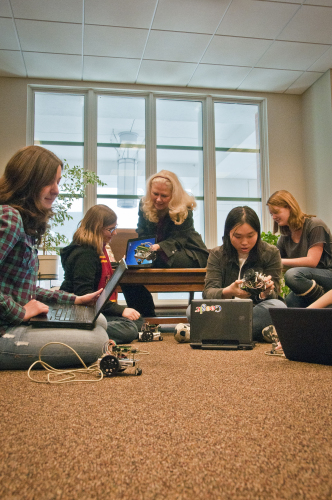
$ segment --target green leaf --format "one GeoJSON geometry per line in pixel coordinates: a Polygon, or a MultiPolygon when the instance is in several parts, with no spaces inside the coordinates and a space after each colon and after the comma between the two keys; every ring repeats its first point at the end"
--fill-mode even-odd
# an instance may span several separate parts
{"type": "Polygon", "coordinates": [[[51,253],[55,253],[59,254],[59,246],[68,244],[69,242],[65,235],[54,231],[59,227],[64,226],[66,222],[73,219],[69,212],[75,200],[84,198],[87,185],[105,186],[107,184],[100,180],[96,173],[86,170],[79,166],[70,167],[64,159],[65,163],[63,169],[61,187],[62,191],[53,205],[53,209],[55,213],[54,217],[50,221],[50,226],[45,233],[41,244],[41,248],[44,254],[51,253]]]}

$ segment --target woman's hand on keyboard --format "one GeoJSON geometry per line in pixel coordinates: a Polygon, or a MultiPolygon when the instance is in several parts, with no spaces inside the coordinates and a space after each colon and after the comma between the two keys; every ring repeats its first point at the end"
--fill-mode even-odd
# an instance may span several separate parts
{"type": "Polygon", "coordinates": [[[26,311],[23,321],[27,321],[31,318],[40,314],[47,314],[49,309],[47,305],[40,302],[34,299],[28,302],[24,307],[26,311]]]}
{"type": "Polygon", "coordinates": [[[91,306],[95,304],[103,289],[101,287],[101,289],[93,293],[88,294],[81,296],[76,296],[76,298],[74,304],[77,305],[86,305],[91,306]]]}

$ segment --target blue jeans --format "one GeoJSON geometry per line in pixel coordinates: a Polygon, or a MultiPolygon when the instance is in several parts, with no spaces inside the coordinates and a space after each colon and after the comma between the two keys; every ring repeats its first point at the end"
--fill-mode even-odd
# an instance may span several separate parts
{"type": "Polygon", "coordinates": [[[133,340],[138,339],[138,334],[141,329],[143,322],[143,318],[141,317],[137,320],[133,321],[126,318],[122,317],[111,316],[105,315],[107,322],[107,329],[108,337],[113,340],[118,344],[124,344],[131,343],[133,340]]]}
{"type": "Polygon", "coordinates": [[[292,291],[286,296],[286,303],[288,307],[306,307],[311,303],[306,298],[297,296],[298,294],[302,294],[309,290],[312,286],[312,279],[319,285],[323,287],[325,291],[332,289],[332,271],[328,269],[323,269],[304,267],[294,267],[287,270],[284,277],[285,279],[285,283],[292,291]]]}
{"type": "MultiPolygon", "coordinates": [[[[0,370],[27,370],[33,362],[38,360],[39,350],[46,344],[50,342],[61,342],[68,345],[74,349],[84,361],[87,366],[95,362],[102,354],[104,345],[109,339],[106,330],[107,324],[104,316],[100,315],[93,330],[54,328],[34,328],[30,326],[17,326],[9,328],[6,332],[0,339],[0,370]]],[[[63,368],[82,367],[81,363],[74,353],[69,349],[60,345],[50,345],[45,348],[42,353],[41,359],[55,368],[63,368]]]]}
{"type": "MultiPolygon", "coordinates": [[[[272,325],[272,320],[269,312],[269,308],[287,308],[286,304],[280,300],[276,299],[267,299],[256,305],[253,309],[253,326],[252,330],[253,334],[253,340],[258,341],[264,341],[262,335],[262,330],[267,326],[272,325]]],[[[188,306],[186,313],[189,322],[190,322],[191,306],[188,306]]]]}
{"type": "Polygon", "coordinates": [[[287,308],[286,304],[280,300],[276,299],[267,299],[253,307],[253,340],[260,341],[258,342],[264,341],[262,335],[262,330],[267,326],[272,325],[272,320],[269,311],[270,308],[287,308]]]}

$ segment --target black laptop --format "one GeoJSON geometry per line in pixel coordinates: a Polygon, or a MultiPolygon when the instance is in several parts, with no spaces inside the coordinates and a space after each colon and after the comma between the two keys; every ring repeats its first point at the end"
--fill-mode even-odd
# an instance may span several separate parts
{"type": "Polygon", "coordinates": [[[321,364],[332,365],[332,308],[323,309],[291,308],[270,308],[269,311],[283,349],[285,356],[290,360],[321,364]]]}
{"type": "Polygon", "coordinates": [[[151,267],[153,263],[154,253],[151,254],[150,247],[156,243],[156,238],[152,237],[147,238],[135,238],[127,240],[126,257],[125,257],[128,268],[140,268],[151,267]]]}
{"type": "Polygon", "coordinates": [[[203,299],[201,300],[192,300],[191,305],[190,344],[192,348],[201,349],[221,349],[226,350],[253,349],[255,344],[252,339],[252,321],[253,305],[252,300],[248,299],[239,300],[233,299],[203,299]]]}
{"type": "Polygon", "coordinates": [[[89,306],[62,304],[51,305],[47,314],[42,314],[34,317],[29,320],[29,324],[35,327],[52,328],[56,327],[63,328],[75,328],[92,330],[99,315],[102,311],[103,307],[108,303],[110,297],[120,280],[127,267],[125,260],[123,258],[118,264],[112,276],[105,287],[94,306],[89,306]]]}

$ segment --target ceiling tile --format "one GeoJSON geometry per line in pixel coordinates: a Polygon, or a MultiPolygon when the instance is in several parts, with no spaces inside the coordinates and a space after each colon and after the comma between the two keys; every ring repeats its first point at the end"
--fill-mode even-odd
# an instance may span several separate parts
{"type": "Polygon", "coordinates": [[[0,18],[0,49],[16,50],[20,50],[20,49],[16,34],[13,20],[10,18],[0,18]]]}
{"type": "Polygon", "coordinates": [[[332,48],[330,47],[310,68],[307,68],[311,71],[325,72],[328,68],[332,68],[332,48]]]}
{"type": "Polygon", "coordinates": [[[191,62],[199,62],[203,54],[206,47],[211,39],[211,35],[162,31],[156,31],[152,30],[149,36],[147,45],[144,54],[144,59],[150,59],[176,61],[191,62]]]}
{"type": "Polygon", "coordinates": [[[315,72],[305,72],[287,89],[285,93],[290,94],[301,94],[306,90],[321,77],[323,73],[315,72]]]}
{"type": "Polygon", "coordinates": [[[154,29],[191,32],[213,34],[217,27],[229,4],[229,0],[159,0],[157,9],[152,27],[154,29]]]}
{"type": "Polygon", "coordinates": [[[180,86],[186,86],[190,79],[196,67],[196,64],[188,63],[143,60],[140,69],[137,81],[136,83],[145,84],[167,85],[180,86]]]}
{"type": "Polygon", "coordinates": [[[245,66],[253,66],[261,57],[271,44],[270,40],[222,36],[214,36],[212,41],[207,50],[202,60],[205,63],[230,65],[245,66]]]}
{"type": "Polygon", "coordinates": [[[217,31],[218,34],[247,37],[274,39],[280,32],[284,26],[291,18],[299,7],[297,4],[289,4],[251,0],[233,0],[224,18],[217,31]]]}
{"type": "Polygon", "coordinates": [[[20,51],[0,50],[0,76],[9,77],[27,77],[21,53],[20,51]]]}
{"type": "Polygon", "coordinates": [[[0,17],[8,17],[12,18],[12,13],[10,7],[10,6],[7,0],[0,0],[0,17]]]}
{"type": "MultiPolygon", "coordinates": [[[[269,0],[267,1],[282,3],[280,2],[285,3],[298,4],[302,4],[303,2],[303,0],[269,0]]],[[[262,0],[260,1],[264,1],[266,0],[262,0]]]]}
{"type": "Polygon", "coordinates": [[[77,23],[82,23],[83,17],[82,0],[30,0],[26,1],[18,0],[10,0],[15,18],[35,20],[55,21],[59,21],[77,23]]]}
{"type": "Polygon", "coordinates": [[[291,86],[294,82],[302,73],[301,71],[293,71],[270,69],[266,69],[254,68],[248,75],[239,87],[239,90],[264,91],[280,93],[283,92],[291,86]]]}
{"type": "Polygon", "coordinates": [[[67,79],[81,80],[82,74],[82,57],[76,55],[52,54],[29,52],[25,52],[23,55],[27,69],[28,77],[43,78],[67,79]]]}
{"type": "Polygon", "coordinates": [[[85,56],[84,61],[83,80],[114,82],[135,83],[136,78],[140,63],[140,59],[134,59],[112,58],[101,57],[85,56]]]}
{"type": "Polygon", "coordinates": [[[332,42],[332,9],[325,7],[316,7],[303,5],[286,27],[283,30],[277,38],[280,40],[299,41],[312,43],[331,44],[332,42]]]}
{"type": "Polygon", "coordinates": [[[227,89],[236,89],[241,83],[249,72],[251,68],[249,67],[225,66],[218,65],[200,64],[195,72],[195,73],[189,84],[190,87],[207,87],[227,89]]]}
{"type": "Polygon", "coordinates": [[[85,27],[84,40],[84,55],[123,57],[126,58],[142,58],[144,48],[148,34],[148,30],[143,29],[123,28],[89,25],[85,27]]]}
{"type": "Polygon", "coordinates": [[[16,23],[17,28],[22,50],[26,51],[45,52],[72,54],[82,54],[82,26],[75,24],[51,22],[37,21],[17,20],[16,23]]]}
{"type": "Polygon", "coordinates": [[[332,7],[332,0],[304,0],[304,4],[308,4],[318,6],[323,6],[332,7]]]}
{"type": "Polygon", "coordinates": [[[276,41],[273,44],[256,64],[257,67],[281,69],[307,70],[327,49],[329,45],[312,44],[293,42],[287,42],[276,41]]]}
{"type": "Polygon", "coordinates": [[[90,24],[116,26],[138,28],[150,28],[156,4],[156,0],[120,0],[85,0],[85,23],[90,24]]]}

